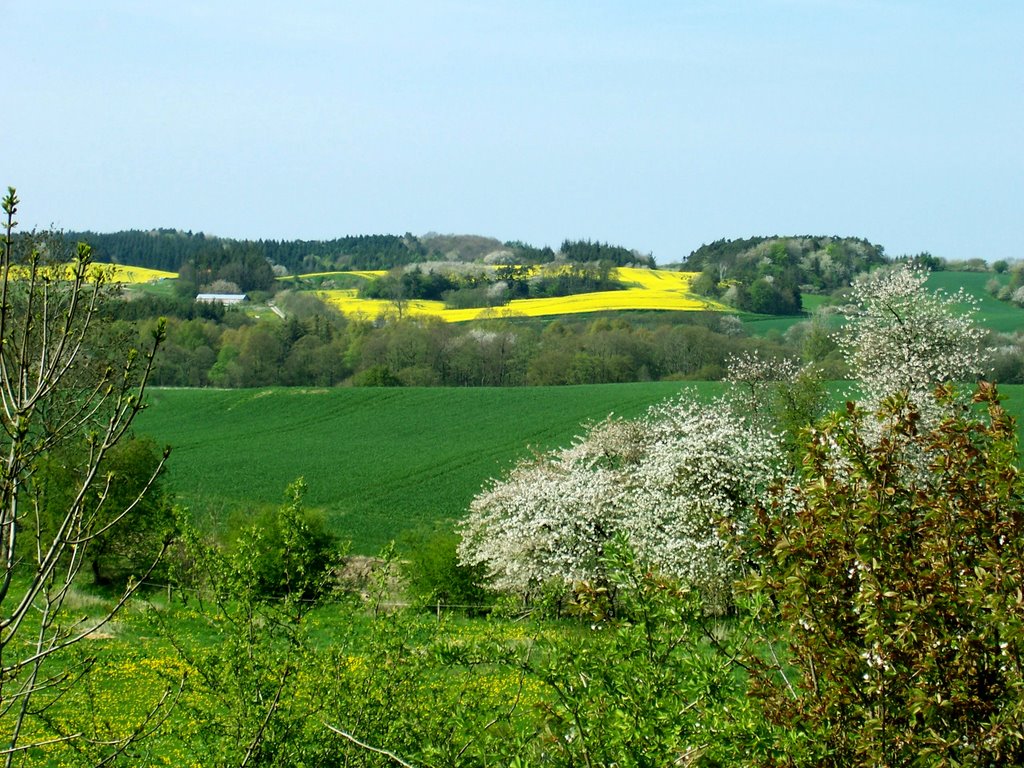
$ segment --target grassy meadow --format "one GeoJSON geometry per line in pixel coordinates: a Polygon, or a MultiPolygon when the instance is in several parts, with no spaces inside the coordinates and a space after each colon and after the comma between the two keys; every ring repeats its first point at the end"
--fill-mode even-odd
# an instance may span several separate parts
{"type": "MultiPolygon", "coordinates": [[[[930,273],[927,284],[929,288],[951,294],[955,293],[962,288],[965,294],[975,302],[978,310],[978,321],[985,327],[998,332],[1014,332],[1024,330],[1024,309],[1011,303],[997,300],[988,291],[986,287],[990,280],[995,279],[1004,284],[1008,282],[1009,274],[998,275],[988,272],[939,271],[930,273]]],[[[739,316],[748,332],[757,336],[781,335],[794,324],[807,318],[803,316],[775,316],[740,313],[739,316]]],[[[801,298],[805,312],[810,313],[830,301],[829,297],[807,294],[801,298]]]]}
{"type": "Polygon", "coordinates": [[[1011,303],[997,300],[987,292],[986,286],[990,280],[995,279],[1004,284],[1010,279],[1008,275],[995,275],[989,272],[942,272],[932,272],[929,277],[928,286],[934,289],[939,289],[952,294],[960,288],[977,303],[979,321],[987,328],[1000,332],[1014,332],[1024,330],[1024,309],[1011,303]]]}

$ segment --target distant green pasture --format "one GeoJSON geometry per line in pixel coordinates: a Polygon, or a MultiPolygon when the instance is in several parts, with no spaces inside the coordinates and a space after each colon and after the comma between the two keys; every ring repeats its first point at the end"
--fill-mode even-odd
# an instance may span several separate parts
{"type": "MultiPolygon", "coordinates": [[[[978,307],[977,322],[992,331],[1005,332],[1024,331],[1024,309],[1009,303],[1000,301],[989,294],[986,286],[993,278],[1004,284],[1008,281],[1008,275],[999,275],[989,272],[968,272],[940,271],[931,273],[927,284],[932,290],[939,289],[951,294],[962,288],[966,294],[974,299],[978,307]]],[[[807,318],[803,316],[778,316],[741,314],[745,329],[750,333],[757,336],[781,335],[793,325],[807,318]]],[[[827,297],[809,294],[802,297],[804,309],[809,313],[828,302],[827,297]]]]}
{"type": "Polygon", "coordinates": [[[173,278],[167,278],[154,281],[144,282],[123,285],[122,289],[126,294],[133,295],[149,295],[159,297],[174,297],[176,293],[177,280],[173,278]]]}
{"type": "Polygon", "coordinates": [[[332,529],[351,541],[356,552],[371,554],[407,529],[443,525],[463,515],[471,499],[490,477],[498,476],[532,448],[547,449],[568,443],[583,430],[580,424],[610,415],[634,416],[685,388],[705,393],[720,391],[719,384],[660,382],[655,383],[533,388],[468,388],[378,389],[374,388],[226,390],[159,389],[151,392],[151,405],[136,421],[138,431],[172,447],[168,483],[199,524],[220,529],[228,519],[280,504],[287,485],[302,475],[309,486],[307,504],[323,513],[332,529]]]}
{"type": "Polygon", "coordinates": [[[986,286],[990,280],[995,279],[1004,284],[1008,281],[1008,275],[998,275],[988,272],[942,272],[933,272],[928,279],[928,286],[935,289],[941,289],[949,293],[953,293],[962,287],[966,293],[974,298],[978,305],[979,312],[978,319],[979,323],[989,329],[1001,332],[1009,332],[1024,331],[1024,309],[1007,302],[999,301],[988,293],[986,286]]]}
{"type": "Polygon", "coordinates": [[[751,335],[760,337],[775,336],[781,336],[791,327],[795,324],[808,319],[807,315],[785,316],[742,314],[740,316],[745,330],[751,335]]]}

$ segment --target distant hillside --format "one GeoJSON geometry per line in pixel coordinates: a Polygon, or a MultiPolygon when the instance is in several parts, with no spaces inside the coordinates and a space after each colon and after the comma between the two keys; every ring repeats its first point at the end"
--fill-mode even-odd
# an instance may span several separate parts
{"type": "Polygon", "coordinates": [[[145,231],[135,230],[104,234],[87,231],[65,233],[69,240],[86,242],[92,245],[99,260],[116,263],[178,272],[188,262],[224,262],[237,261],[253,255],[293,273],[341,269],[382,269],[437,258],[438,254],[412,235],[360,235],[327,240],[239,240],[177,230],[158,229],[145,231]]]}
{"type": "Polygon", "coordinates": [[[765,314],[793,314],[802,310],[802,293],[830,293],[849,284],[854,275],[887,262],[883,248],[864,239],[823,236],[773,236],[734,240],[720,240],[703,246],[691,253],[682,268],[703,273],[693,286],[695,292],[714,298],[741,310],[765,314]]]}
{"type": "Polygon", "coordinates": [[[347,270],[378,270],[430,261],[452,261],[530,264],[546,263],[560,257],[572,261],[606,261],[615,266],[655,265],[652,257],[624,247],[586,240],[564,241],[558,253],[548,247],[538,248],[519,241],[503,243],[497,239],[475,235],[443,235],[431,233],[418,237],[408,233],[401,235],[356,235],[327,240],[239,240],[171,229],[156,229],[101,233],[85,231],[64,233],[68,241],[85,241],[93,246],[97,259],[105,262],[178,272],[189,263],[199,272],[209,268],[216,274],[224,264],[258,261],[267,262],[278,275],[347,270]]]}

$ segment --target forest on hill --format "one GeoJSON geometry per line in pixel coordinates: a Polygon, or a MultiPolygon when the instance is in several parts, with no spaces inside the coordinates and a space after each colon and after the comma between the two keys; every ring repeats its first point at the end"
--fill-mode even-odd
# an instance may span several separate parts
{"type": "Polygon", "coordinates": [[[736,240],[721,240],[700,247],[685,259],[684,268],[701,272],[701,276],[693,286],[697,293],[719,299],[740,310],[766,314],[795,314],[802,310],[801,296],[805,293],[830,294],[849,285],[854,276],[886,263],[884,249],[863,239],[803,236],[799,237],[758,237],[736,240]]]}

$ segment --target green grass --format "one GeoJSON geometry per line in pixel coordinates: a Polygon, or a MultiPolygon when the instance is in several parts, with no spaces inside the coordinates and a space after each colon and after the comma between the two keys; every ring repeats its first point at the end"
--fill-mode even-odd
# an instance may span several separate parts
{"type": "Polygon", "coordinates": [[[587,421],[599,420],[610,413],[630,417],[687,387],[705,394],[720,390],[717,384],[659,382],[655,383],[538,388],[306,389],[222,390],[165,389],[151,391],[150,406],[136,421],[136,431],[153,436],[160,445],[172,445],[168,484],[199,525],[221,530],[227,520],[282,503],[286,486],[302,475],[308,484],[307,507],[322,512],[332,530],[351,542],[356,553],[374,554],[387,542],[414,528],[446,525],[463,515],[470,501],[489,479],[499,475],[533,448],[544,450],[569,443],[587,421]]]}
{"type": "MultiPolygon", "coordinates": [[[[164,389],[151,391],[150,406],[136,421],[136,430],[172,447],[167,484],[201,527],[223,531],[228,523],[281,504],[287,486],[301,475],[308,482],[307,507],[322,512],[331,530],[352,543],[355,553],[374,554],[387,542],[412,529],[448,526],[464,514],[471,500],[492,477],[497,477],[533,449],[545,450],[570,443],[585,422],[598,420],[613,412],[624,417],[638,416],[650,405],[686,388],[705,395],[722,390],[720,384],[660,382],[656,383],[537,388],[446,388],[376,389],[372,388],[229,390],[164,389]]],[[[1007,406],[1019,420],[1024,414],[1024,387],[1006,386],[1007,406]]]]}
{"type": "MultiPolygon", "coordinates": [[[[221,531],[228,520],[281,504],[286,486],[302,475],[308,484],[307,506],[322,512],[332,530],[352,542],[355,553],[372,554],[408,529],[447,525],[464,514],[472,497],[487,483],[533,449],[544,450],[569,443],[587,421],[599,420],[610,413],[630,417],[685,388],[706,396],[722,390],[719,384],[662,382],[656,383],[537,388],[441,388],[377,389],[373,388],[229,390],[162,389],[151,392],[150,407],[136,420],[136,430],[172,447],[168,479],[170,487],[200,525],[221,531]]],[[[1020,419],[1024,414],[1024,387],[1005,386],[1008,408],[1020,419]]]]}
{"type": "Polygon", "coordinates": [[[740,317],[743,322],[744,329],[751,335],[760,337],[775,336],[781,336],[795,324],[807,320],[809,315],[781,316],[746,314],[741,314],[740,317]]]}
{"type": "Polygon", "coordinates": [[[951,294],[961,288],[977,302],[979,311],[977,317],[979,324],[994,331],[1005,332],[1024,331],[1024,309],[1008,302],[1000,301],[990,295],[986,289],[987,283],[994,278],[1004,284],[1008,282],[1009,275],[995,275],[989,272],[934,272],[929,277],[927,285],[933,289],[941,289],[951,294]]]}
{"type": "MultiPolygon", "coordinates": [[[[1007,302],[999,301],[988,293],[986,284],[994,278],[1005,284],[1010,280],[1008,275],[996,275],[990,272],[961,272],[941,271],[931,273],[926,286],[933,290],[940,289],[951,295],[961,288],[974,299],[978,307],[977,322],[984,327],[997,332],[1011,332],[1024,331],[1024,309],[1007,302]]],[[[779,316],[740,314],[741,318],[748,333],[761,337],[784,334],[792,325],[806,319],[806,316],[779,316]]],[[[807,294],[802,298],[804,309],[809,313],[829,301],[828,297],[807,294]]]]}
{"type": "Polygon", "coordinates": [[[802,305],[805,312],[813,312],[822,306],[831,304],[833,300],[830,296],[817,294],[802,294],[802,305]]]}
{"type": "Polygon", "coordinates": [[[176,289],[177,279],[160,279],[159,281],[144,283],[124,284],[123,289],[126,295],[136,294],[139,295],[149,295],[159,297],[174,297],[176,294],[176,289]]]}

